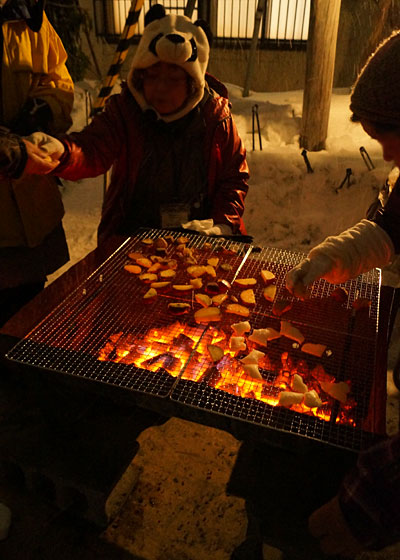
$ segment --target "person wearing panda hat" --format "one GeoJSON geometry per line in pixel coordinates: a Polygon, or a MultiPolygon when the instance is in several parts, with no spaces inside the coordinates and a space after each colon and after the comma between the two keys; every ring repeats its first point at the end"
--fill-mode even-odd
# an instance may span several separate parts
{"type": "Polygon", "coordinates": [[[60,164],[53,173],[70,181],[103,174],[112,166],[111,181],[106,193],[98,233],[99,243],[113,234],[130,235],[139,227],[174,227],[181,226],[207,234],[246,234],[242,217],[249,176],[245,150],[232,117],[226,88],[216,79],[206,74],[211,38],[206,23],[199,20],[193,23],[186,16],[166,14],[163,6],[156,4],[146,14],[144,31],[134,56],[129,74],[120,94],[111,96],[103,112],[95,117],[83,131],[55,139],[42,133],[34,133],[29,139],[50,153],[61,155],[60,164]]]}

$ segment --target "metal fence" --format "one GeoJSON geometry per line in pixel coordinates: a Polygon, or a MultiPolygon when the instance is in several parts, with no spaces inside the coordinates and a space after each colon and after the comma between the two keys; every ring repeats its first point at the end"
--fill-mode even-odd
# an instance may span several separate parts
{"type": "MultiPolygon", "coordinates": [[[[209,22],[212,31],[214,35],[214,45],[225,48],[249,48],[253,32],[255,15],[257,8],[258,0],[197,0],[192,19],[202,18],[209,22]]],[[[311,0],[266,0],[259,36],[259,48],[298,49],[305,48],[308,35],[308,29],[311,0]]],[[[117,42],[124,26],[127,13],[131,4],[131,0],[94,0],[95,28],[98,36],[103,36],[108,42],[117,42]]],[[[186,6],[186,0],[164,0],[163,4],[166,9],[167,13],[183,14],[186,6]]],[[[133,37],[133,42],[137,42],[142,34],[144,25],[144,15],[157,0],[146,0],[139,21],[137,34],[133,37]]]]}

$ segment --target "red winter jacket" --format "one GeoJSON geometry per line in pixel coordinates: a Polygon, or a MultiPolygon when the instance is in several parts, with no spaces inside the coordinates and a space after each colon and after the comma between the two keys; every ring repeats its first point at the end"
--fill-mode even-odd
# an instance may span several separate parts
{"type": "MultiPolygon", "coordinates": [[[[66,150],[61,162],[55,171],[56,175],[69,180],[76,180],[100,175],[113,166],[110,184],[106,192],[98,235],[100,241],[116,233],[128,209],[143,155],[143,146],[139,123],[141,110],[128,89],[124,87],[121,93],[113,96],[109,99],[103,112],[95,117],[89,126],[82,131],[62,137],[66,150]]],[[[211,214],[215,224],[229,224],[235,233],[246,233],[242,217],[244,209],[244,199],[248,189],[247,180],[249,176],[245,150],[233,121],[228,98],[214,93],[201,108],[205,124],[205,139],[204,143],[205,157],[208,167],[208,194],[212,209],[211,214]]],[[[213,86],[220,83],[210,77],[213,86]]]]}

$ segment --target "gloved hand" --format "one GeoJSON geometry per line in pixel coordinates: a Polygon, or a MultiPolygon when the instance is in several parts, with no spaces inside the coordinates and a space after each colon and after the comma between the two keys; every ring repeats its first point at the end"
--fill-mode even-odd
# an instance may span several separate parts
{"type": "Polygon", "coordinates": [[[231,227],[225,224],[214,225],[213,219],[208,219],[204,220],[193,220],[182,224],[182,228],[192,230],[204,235],[232,235],[232,231],[231,227]]]}
{"type": "Polygon", "coordinates": [[[59,161],[51,156],[45,151],[25,139],[22,139],[26,149],[26,160],[22,175],[34,174],[41,175],[47,174],[54,170],[58,165],[59,161]]]}
{"type": "Polygon", "coordinates": [[[363,545],[354,537],[342,513],[337,495],[331,501],[325,504],[310,516],[308,522],[309,530],[312,535],[320,541],[321,550],[328,555],[340,555],[347,558],[353,558],[364,549],[363,545]]]}
{"type": "Polygon", "coordinates": [[[387,265],[394,255],[394,246],[388,234],[377,224],[368,220],[362,220],[358,224],[336,236],[329,237],[323,242],[310,251],[308,258],[288,273],[286,279],[286,284],[289,291],[299,297],[305,297],[307,286],[317,279],[322,278],[332,283],[336,284],[344,282],[376,267],[381,267],[387,265]]]}
{"type": "Polygon", "coordinates": [[[35,132],[25,139],[38,146],[44,151],[54,160],[58,160],[65,151],[64,145],[57,139],[43,132],[35,132]]]}
{"type": "Polygon", "coordinates": [[[334,264],[329,258],[321,254],[322,255],[316,255],[313,259],[307,258],[301,262],[287,273],[286,278],[286,287],[292,294],[301,299],[305,299],[309,293],[308,286],[322,277],[333,268],[334,264]]]}

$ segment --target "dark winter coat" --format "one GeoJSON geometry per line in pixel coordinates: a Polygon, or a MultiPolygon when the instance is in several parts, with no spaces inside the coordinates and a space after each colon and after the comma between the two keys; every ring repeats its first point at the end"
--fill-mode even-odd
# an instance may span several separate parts
{"type": "Polygon", "coordinates": [[[400,178],[398,178],[386,203],[383,208],[379,209],[373,221],[377,223],[382,229],[384,229],[391,239],[395,249],[396,254],[400,254],[400,178]]]}
{"type": "MultiPolygon", "coordinates": [[[[90,125],[80,132],[62,138],[67,150],[55,173],[65,179],[73,180],[100,175],[113,166],[111,180],[105,196],[101,221],[98,232],[100,241],[118,232],[129,210],[143,158],[143,136],[140,122],[142,112],[129,90],[125,86],[121,93],[111,97],[102,113],[94,118],[90,125]]],[[[202,117],[205,123],[204,142],[204,159],[207,172],[207,195],[209,200],[210,214],[201,218],[213,218],[215,224],[229,224],[235,232],[246,233],[242,219],[244,208],[244,199],[248,189],[247,180],[249,176],[244,148],[233,121],[227,97],[213,92],[201,107],[202,117]]]]}

